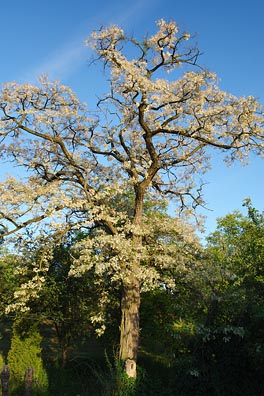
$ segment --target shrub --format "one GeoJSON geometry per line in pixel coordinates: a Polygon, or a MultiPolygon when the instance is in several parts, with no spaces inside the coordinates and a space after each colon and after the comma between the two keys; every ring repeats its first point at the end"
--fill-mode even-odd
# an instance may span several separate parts
{"type": "Polygon", "coordinates": [[[0,372],[2,372],[2,370],[5,364],[5,361],[3,356],[1,352],[0,354],[0,372]]]}
{"type": "Polygon", "coordinates": [[[22,336],[15,331],[11,340],[11,346],[7,358],[11,376],[10,379],[10,390],[12,394],[17,394],[15,396],[24,395],[24,380],[25,374],[30,367],[32,367],[34,374],[32,388],[32,396],[41,394],[43,396],[47,395],[48,383],[48,379],[47,374],[43,366],[41,355],[41,337],[38,331],[34,330],[28,335],[22,336]]]}

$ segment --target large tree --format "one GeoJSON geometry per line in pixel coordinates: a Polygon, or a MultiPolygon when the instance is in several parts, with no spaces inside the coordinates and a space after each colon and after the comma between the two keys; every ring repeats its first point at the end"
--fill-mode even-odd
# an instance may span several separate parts
{"type": "MultiPolygon", "coordinates": [[[[0,215],[5,236],[15,234],[17,243],[30,243],[33,233],[43,252],[42,259],[35,263],[35,276],[17,295],[19,307],[24,309],[28,298],[41,286],[47,269],[48,241],[58,242],[65,233],[82,229],[87,235],[76,246],[76,257],[71,273],[77,275],[93,268],[96,274],[104,283],[122,288],[120,336],[120,359],[127,361],[127,375],[135,376],[139,337],[140,291],[148,287],[173,286],[175,271],[187,271],[196,242],[192,230],[177,217],[173,219],[161,214],[160,219],[145,213],[149,200],[168,199],[178,208],[193,212],[196,206],[202,204],[199,176],[209,168],[210,156],[214,149],[226,152],[228,161],[247,158],[249,152],[263,154],[263,118],[259,104],[253,97],[238,98],[218,89],[216,75],[198,67],[199,51],[195,46],[188,45],[189,33],[179,31],[176,23],[159,20],[155,34],[140,41],[128,36],[116,25],[92,33],[87,42],[95,51],[97,60],[103,63],[110,82],[110,92],[100,100],[95,115],[89,114],[69,88],[42,78],[39,85],[10,83],[4,86],[0,97],[1,119],[0,123],[1,145],[1,158],[14,162],[25,170],[20,180],[10,176],[0,186],[1,196],[0,215]]],[[[103,294],[102,303],[107,297],[103,294]]]]}

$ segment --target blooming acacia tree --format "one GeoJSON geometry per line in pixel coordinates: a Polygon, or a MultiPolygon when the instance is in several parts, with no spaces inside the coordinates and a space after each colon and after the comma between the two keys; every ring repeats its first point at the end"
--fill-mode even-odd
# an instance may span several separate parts
{"type": "MultiPolygon", "coordinates": [[[[155,218],[146,208],[150,200],[170,199],[181,210],[194,211],[195,207],[202,204],[200,185],[196,185],[199,176],[209,168],[210,154],[214,148],[225,152],[227,161],[246,159],[249,152],[263,154],[263,118],[259,104],[253,97],[239,99],[220,90],[215,75],[198,67],[199,49],[186,44],[191,35],[179,32],[176,23],[160,20],[157,24],[157,33],[140,41],[126,36],[123,30],[116,26],[93,32],[87,42],[95,51],[97,60],[101,61],[110,73],[110,92],[99,101],[97,117],[89,116],[86,110],[69,88],[42,78],[39,85],[11,83],[4,85],[0,99],[2,113],[1,120],[1,158],[11,159],[28,171],[20,181],[10,176],[0,186],[1,195],[0,214],[4,235],[18,234],[25,243],[35,233],[36,241],[43,247],[43,259],[35,264],[35,277],[17,293],[17,302],[23,310],[31,295],[35,296],[44,279],[48,241],[58,242],[67,232],[82,229],[93,230],[93,237],[83,238],[76,246],[76,259],[70,273],[76,276],[93,269],[98,283],[107,278],[110,283],[122,288],[120,338],[120,358],[127,361],[127,374],[134,377],[138,350],[140,294],[142,289],[167,284],[172,288],[175,272],[188,271],[197,242],[192,229],[178,218],[172,219],[165,215],[155,218]]],[[[102,305],[107,297],[102,295],[102,305]]],[[[102,320],[101,315],[93,320],[102,320]]]]}

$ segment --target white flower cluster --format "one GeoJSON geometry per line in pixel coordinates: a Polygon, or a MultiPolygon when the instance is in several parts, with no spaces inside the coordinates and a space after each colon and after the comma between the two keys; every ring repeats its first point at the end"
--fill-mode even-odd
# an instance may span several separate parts
{"type": "MultiPolygon", "coordinates": [[[[10,83],[4,86],[0,95],[0,160],[10,161],[26,171],[21,178],[8,177],[0,185],[0,224],[6,237],[17,234],[15,246],[26,247],[33,241],[42,248],[49,241],[60,242],[68,232],[82,231],[86,236],[76,246],[76,259],[71,269],[71,275],[80,276],[87,271],[93,271],[98,282],[108,279],[111,284],[120,285],[136,279],[142,289],[148,289],[164,283],[174,288],[175,275],[189,277],[193,253],[199,248],[192,228],[177,220],[161,215],[154,203],[158,197],[163,203],[173,199],[190,214],[202,202],[197,176],[208,170],[211,148],[227,152],[229,163],[237,159],[245,162],[251,150],[263,156],[263,109],[253,97],[239,99],[220,90],[215,74],[195,68],[199,52],[196,48],[186,47],[189,33],[181,33],[175,23],[161,20],[157,23],[157,33],[140,42],[125,35],[124,31],[115,25],[93,33],[87,42],[110,71],[111,85],[110,93],[100,100],[96,115],[90,118],[86,108],[69,88],[42,77],[38,85],[10,83]],[[167,77],[167,70],[175,72],[175,79],[167,77]]],[[[39,270],[33,271],[32,279],[23,285],[16,295],[16,305],[25,310],[30,298],[36,298],[44,282],[45,264],[39,270]]],[[[102,317],[93,320],[104,322],[102,317]]]]}

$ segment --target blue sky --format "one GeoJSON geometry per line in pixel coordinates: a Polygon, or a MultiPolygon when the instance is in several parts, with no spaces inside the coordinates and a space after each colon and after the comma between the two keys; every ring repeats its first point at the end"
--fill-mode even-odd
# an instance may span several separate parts
{"type": "MultiPolygon", "coordinates": [[[[84,45],[84,41],[91,31],[105,24],[117,23],[129,32],[139,36],[155,30],[155,21],[161,18],[174,20],[185,30],[196,36],[196,40],[203,55],[200,62],[219,76],[221,88],[238,96],[251,95],[256,97],[264,105],[264,82],[263,73],[264,53],[262,48],[264,39],[264,26],[263,22],[264,4],[261,0],[253,0],[246,2],[235,0],[216,2],[209,0],[190,0],[186,2],[175,0],[136,0],[132,1],[124,0],[100,1],[78,0],[73,1],[61,0],[14,0],[9,2],[5,1],[1,3],[0,31],[1,43],[0,84],[8,81],[33,82],[39,74],[47,73],[51,79],[58,79],[65,84],[70,85],[80,98],[88,103],[94,103],[94,97],[104,89],[100,72],[94,77],[95,69],[88,68],[89,51],[84,45]]],[[[239,164],[227,169],[219,155],[212,160],[212,169],[205,176],[206,185],[204,189],[204,196],[209,210],[202,210],[202,214],[208,216],[205,224],[207,232],[212,231],[216,224],[215,219],[237,209],[242,210],[242,200],[250,196],[254,206],[263,211],[264,186],[263,181],[264,161],[253,156],[250,166],[243,168],[239,164]]]]}

